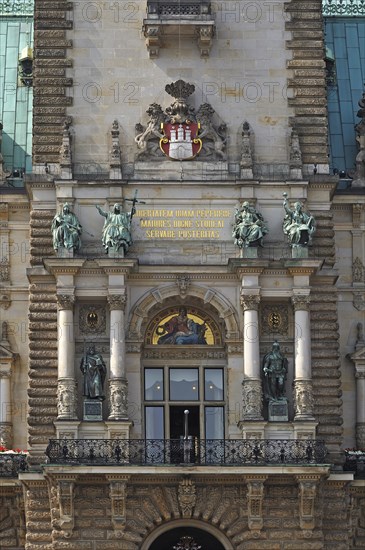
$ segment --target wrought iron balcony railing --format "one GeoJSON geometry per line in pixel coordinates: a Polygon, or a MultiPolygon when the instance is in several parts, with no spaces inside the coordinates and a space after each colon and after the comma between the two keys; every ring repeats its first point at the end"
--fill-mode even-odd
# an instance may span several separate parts
{"type": "Polygon", "coordinates": [[[365,15],[365,0],[322,0],[322,12],[324,16],[354,16],[365,15]]]}
{"type": "Polygon", "coordinates": [[[345,451],[345,462],[343,467],[344,471],[349,471],[354,473],[357,477],[365,478],[365,451],[361,452],[359,451],[355,452],[351,451],[345,451]]]}
{"type": "Polygon", "coordinates": [[[323,441],[313,440],[208,440],[191,439],[186,440],[182,439],[147,439],[114,440],[98,439],[70,440],[50,440],[46,452],[50,464],[86,465],[121,465],[125,466],[144,465],[198,465],[212,466],[216,465],[237,466],[263,466],[273,464],[289,465],[314,464],[320,464],[324,463],[327,452],[323,441]]]}
{"type": "Polygon", "coordinates": [[[27,459],[27,455],[19,453],[15,454],[7,453],[0,453],[0,477],[9,477],[7,478],[17,477],[19,472],[23,472],[28,470],[27,459]]]}
{"type": "Polygon", "coordinates": [[[193,16],[205,16],[211,14],[211,6],[210,1],[204,0],[181,0],[177,2],[173,0],[148,0],[147,5],[147,17],[153,16],[164,17],[178,17],[183,18],[193,16]]]}

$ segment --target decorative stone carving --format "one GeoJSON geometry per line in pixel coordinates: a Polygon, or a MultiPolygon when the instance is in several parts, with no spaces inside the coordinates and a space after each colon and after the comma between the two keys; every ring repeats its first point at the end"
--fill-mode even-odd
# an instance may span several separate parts
{"type": "Polygon", "coordinates": [[[176,284],[178,288],[181,298],[185,298],[187,294],[188,289],[191,283],[191,278],[187,275],[181,275],[176,277],[176,284]]]}
{"type": "Polygon", "coordinates": [[[110,311],[111,310],[120,310],[125,311],[126,304],[127,302],[127,298],[126,294],[120,294],[116,295],[108,295],[107,298],[108,303],[110,311]]]}
{"type": "Polygon", "coordinates": [[[109,382],[109,389],[110,411],[109,420],[124,420],[128,418],[127,405],[128,387],[128,383],[126,379],[110,379],[109,382]]]}
{"type": "Polygon", "coordinates": [[[77,478],[77,474],[73,476],[64,476],[63,479],[58,480],[57,487],[57,492],[59,511],[59,526],[64,533],[65,538],[71,537],[74,527],[74,492],[75,482],[77,478]]]}
{"type": "Polygon", "coordinates": [[[7,309],[10,307],[11,303],[10,295],[4,294],[0,296],[0,306],[1,308],[6,310],[7,309]]]}
{"type": "Polygon", "coordinates": [[[119,124],[117,120],[114,120],[112,124],[111,135],[112,142],[110,154],[110,170],[109,175],[110,179],[121,179],[122,177],[121,152],[119,138],[120,131],[119,130],[119,124]]]}
{"type": "Polygon", "coordinates": [[[314,407],[312,388],[312,381],[308,380],[294,380],[294,390],[293,394],[295,415],[295,420],[312,419],[313,417],[313,405],[314,407]]]}
{"type": "Polygon", "coordinates": [[[161,38],[162,30],[160,25],[149,24],[144,26],[144,35],[146,39],[146,44],[150,59],[156,59],[159,55],[159,51],[162,44],[161,38]]]}
{"type": "Polygon", "coordinates": [[[295,294],[291,299],[294,309],[294,311],[302,310],[307,311],[309,311],[310,305],[310,297],[309,295],[305,295],[295,294]]]}
{"type": "Polygon", "coordinates": [[[248,491],[247,493],[248,515],[248,525],[250,530],[260,531],[263,527],[263,519],[262,508],[264,496],[264,482],[267,476],[259,476],[259,479],[253,479],[247,478],[247,487],[248,491]]]}
{"type": "Polygon", "coordinates": [[[77,419],[76,406],[77,408],[77,396],[75,380],[71,378],[58,379],[57,398],[58,420],[63,420],[67,419],[72,420],[77,419]]]}
{"type": "Polygon", "coordinates": [[[364,282],[365,278],[365,269],[359,257],[358,258],[357,256],[352,265],[352,270],[353,282],[361,283],[364,282]]]}
{"type": "Polygon", "coordinates": [[[240,298],[240,302],[242,307],[244,311],[253,310],[258,310],[260,302],[260,296],[258,295],[250,294],[246,294],[246,290],[245,289],[241,289],[240,298]]]}
{"type": "Polygon", "coordinates": [[[62,310],[72,310],[75,302],[75,297],[74,295],[64,294],[57,294],[57,307],[59,311],[62,310]]]}
{"type": "Polygon", "coordinates": [[[126,507],[127,487],[127,483],[131,476],[110,475],[106,475],[107,479],[109,479],[110,487],[111,510],[111,514],[112,524],[115,531],[123,532],[125,528],[126,524],[126,507]]]}
{"type": "Polygon", "coordinates": [[[319,478],[315,476],[296,476],[299,486],[299,507],[300,527],[304,530],[313,530],[315,526],[315,500],[319,478]]]}
{"type": "Polygon", "coordinates": [[[359,151],[356,157],[356,170],[354,178],[352,182],[352,187],[360,188],[365,186],[365,91],[364,91],[361,98],[358,103],[360,108],[356,115],[362,120],[355,126],[356,134],[356,140],[358,143],[359,151]]]}
{"type": "Polygon", "coordinates": [[[352,214],[353,226],[358,228],[360,226],[361,220],[361,214],[364,207],[364,205],[360,203],[354,203],[352,206],[352,214]]]}
{"type": "MultiPolygon", "coordinates": [[[[4,446],[7,448],[12,448],[13,434],[12,425],[9,423],[0,422],[0,446],[4,446]]],[[[1,405],[4,406],[4,404],[1,405]]]]}
{"type": "Polygon", "coordinates": [[[181,537],[181,538],[177,544],[177,545],[173,546],[173,550],[201,550],[201,546],[197,544],[193,538],[188,536],[183,536],[185,537],[181,537]]]}
{"type": "Polygon", "coordinates": [[[197,28],[198,41],[198,45],[200,52],[202,58],[208,58],[209,56],[212,45],[212,40],[214,36],[214,32],[215,30],[213,25],[204,25],[197,28]]]}
{"type": "Polygon", "coordinates": [[[240,164],[241,175],[241,179],[253,179],[253,158],[251,144],[251,133],[249,123],[245,121],[242,127],[242,144],[240,164]]]}
{"type": "Polygon", "coordinates": [[[285,305],[274,304],[276,305],[263,305],[261,309],[261,320],[260,327],[263,334],[275,334],[288,335],[289,324],[288,313],[288,307],[285,305]]]}
{"type": "Polygon", "coordinates": [[[0,261],[0,282],[10,281],[10,266],[9,259],[5,256],[3,256],[0,261]]]}
{"type": "Polygon", "coordinates": [[[61,146],[59,160],[61,172],[61,179],[72,179],[72,165],[71,142],[71,138],[70,127],[72,120],[69,116],[64,122],[62,136],[62,144],[61,146]]]}
{"type": "Polygon", "coordinates": [[[189,478],[185,478],[179,483],[178,492],[178,499],[183,519],[184,518],[190,518],[196,503],[196,488],[194,482],[189,478]]]}
{"type": "Polygon", "coordinates": [[[245,379],[242,383],[243,388],[242,392],[243,400],[243,420],[262,420],[262,406],[263,400],[262,395],[261,380],[253,380],[245,379]]]}
{"type": "Polygon", "coordinates": [[[362,292],[353,292],[353,304],[356,309],[360,311],[364,311],[365,309],[365,300],[364,293],[362,292]]]}
{"type": "MultiPolygon", "coordinates": [[[[365,423],[357,423],[356,426],[356,443],[357,449],[365,449],[365,423]]],[[[365,374],[364,372],[364,376],[365,378],[365,374]]]]}
{"type": "Polygon", "coordinates": [[[195,86],[182,80],[179,80],[165,86],[165,91],[174,97],[175,101],[163,111],[160,105],[155,103],[151,104],[146,112],[150,117],[146,127],[139,124],[135,125],[137,133],[135,140],[139,151],[137,155],[138,159],[145,160],[161,159],[165,155],[169,158],[176,160],[191,160],[197,156],[199,160],[223,160],[227,157],[225,152],[226,138],[226,126],[222,123],[217,127],[213,122],[214,109],[207,103],[201,105],[197,111],[187,103],[187,99],[195,90],[195,86]]]}
{"type": "Polygon", "coordinates": [[[303,168],[302,160],[302,156],[299,139],[296,129],[292,127],[291,131],[289,151],[290,149],[290,158],[289,162],[290,178],[293,179],[303,179],[302,166],[303,168]]]}
{"type": "Polygon", "coordinates": [[[101,305],[81,305],[79,311],[79,327],[80,333],[87,335],[90,334],[104,334],[106,330],[106,316],[105,307],[101,305]]]}

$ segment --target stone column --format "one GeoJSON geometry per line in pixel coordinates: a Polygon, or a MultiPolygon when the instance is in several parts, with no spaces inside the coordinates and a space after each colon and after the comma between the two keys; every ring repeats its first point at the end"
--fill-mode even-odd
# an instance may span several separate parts
{"type": "Polygon", "coordinates": [[[355,377],[356,375],[356,397],[357,401],[356,406],[356,443],[357,449],[365,449],[365,372],[361,371],[357,371],[355,377]]]}
{"type": "Polygon", "coordinates": [[[243,420],[262,420],[262,389],[260,369],[260,362],[258,328],[258,308],[261,297],[257,294],[246,294],[245,289],[241,289],[241,305],[244,311],[244,328],[243,335],[244,369],[243,390],[243,420]]]}
{"type": "Polygon", "coordinates": [[[124,314],[126,303],[126,294],[114,294],[107,297],[110,310],[110,370],[109,389],[110,411],[108,420],[123,420],[127,419],[127,395],[128,391],[127,382],[125,374],[125,341],[124,314]]]}
{"type": "Polygon", "coordinates": [[[312,385],[311,362],[311,345],[310,322],[310,315],[309,308],[310,298],[308,294],[295,294],[292,298],[292,302],[294,307],[295,335],[295,350],[294,354],[295,364],[294,395],[295,420],[313,420],[313,400],[312,385]]]}
{"type": "Polygon", "coordinates": [[[73,295],[65,294],[57,294],[58,318],[57,316],[58,325],[58,420],[76,420],[76,404],[77,400],[76,393],[76,384],[74,368],[75,354],[73,308],[75,299],[73,295]]]}

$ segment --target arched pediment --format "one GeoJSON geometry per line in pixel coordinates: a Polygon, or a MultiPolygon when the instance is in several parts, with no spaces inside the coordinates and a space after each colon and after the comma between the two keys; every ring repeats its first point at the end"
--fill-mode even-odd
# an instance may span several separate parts
{"type": "Polygon", "coordinates": [[[239,338],[239,327],[237,319],[237,312],[229,301],[218,291],[192,283],[189,286],[189,293],[182,298],[177,292],[176,284],[168,284],[151,290],[141,297],[140,299],[131,310],[128,337],[131,340],[136,340],[140,342],[144,340],[151,325],[151,321],[155,318],[161,317],[164,311],[177,311],[179,307],[184,306],[189,310],[189,308],[210,319],[213,330],[219,330],[225,340],[234,340],[239,338]]]}

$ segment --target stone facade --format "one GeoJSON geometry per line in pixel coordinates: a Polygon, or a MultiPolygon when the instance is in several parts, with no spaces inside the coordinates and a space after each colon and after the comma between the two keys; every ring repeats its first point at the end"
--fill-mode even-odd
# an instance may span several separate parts
{"type": "MultiPolygon", "coordinates": [[[[170,550],[182,535],[206,536],[217,543],[213,550],[357,550],[365,545],[364,481],[343,469],[345,449],[363,440],[365,398],[363,316],[364,308],[364,198],[360,189],[340,195],[336,177],[328,175],[326,100],[321,2],[294,0],[277,4],[212,3],[207,14],[203,2],[183,31],[167,1],[149,2],[147,20],[141,3],[76,3],[35,0],[34,125],[34,172],[27,177],[26,193],[1,193],[1,306],[8,320],[0,341],[1,393],[7,397],[0,419],[9,447],[27,449],[29,469],[9,478],[0,477],[0,548],[53,549],[170,550]],[[269,421],[268,403],[264,398],[262,361],[276,339],[288,363],[285,385],[288,420],[269,421]],[[293,252],[283,233],[283,193],[291,205],[299,200],[317,222],[312,245],[293,252]],[[202,152],[187,160],[171,160],[163,148],[167,124],[177,124],[184,113],[199,127],[202,152]],[[85,413],[83,359],[91,342],[107,366],[102,397],[96,404],[101,420],[91,421],[85,413]],[[269,224],[263,245],[240,251],[232,238],[235,211],[246,200],[269,224]],[[132,243],[126,254],[106,253],[100,241],[104,222],[96,207],[112,213],[115,203],[131,218],[132,243]],[[66,201],[82,225],[81,249],[68,253],[53,250],[51,223],[66,201]],[[191,327],[204,328],[204,343],[164,344],[167,326],[185,310],[191,327]],[[188,397],[174,394],[175,374],[195,377],[188,397]],[[328,453],[317,465],[312,457],[314,441],[323,440],[328,453]],[[306,451],[290,461],[285,453],[293,442],[306,451]],[[250,459],[237,464],[232,457],[250,448],[250,459]],[[188,431],[193,439],[184,438],[183,411],[189,410],[188,431]],[[154,29],[154,4],[159,6],[160,27],[154,29]],[[179,536],[164,547],[164,539],[176,530],[179,536]],[[113,449],[103,462],[97,454],[113,449]],[[174,449],[161,439],[177,442],[174,449]]],[[[184,10],[198,9],[190,0],[184,10]]]]}

